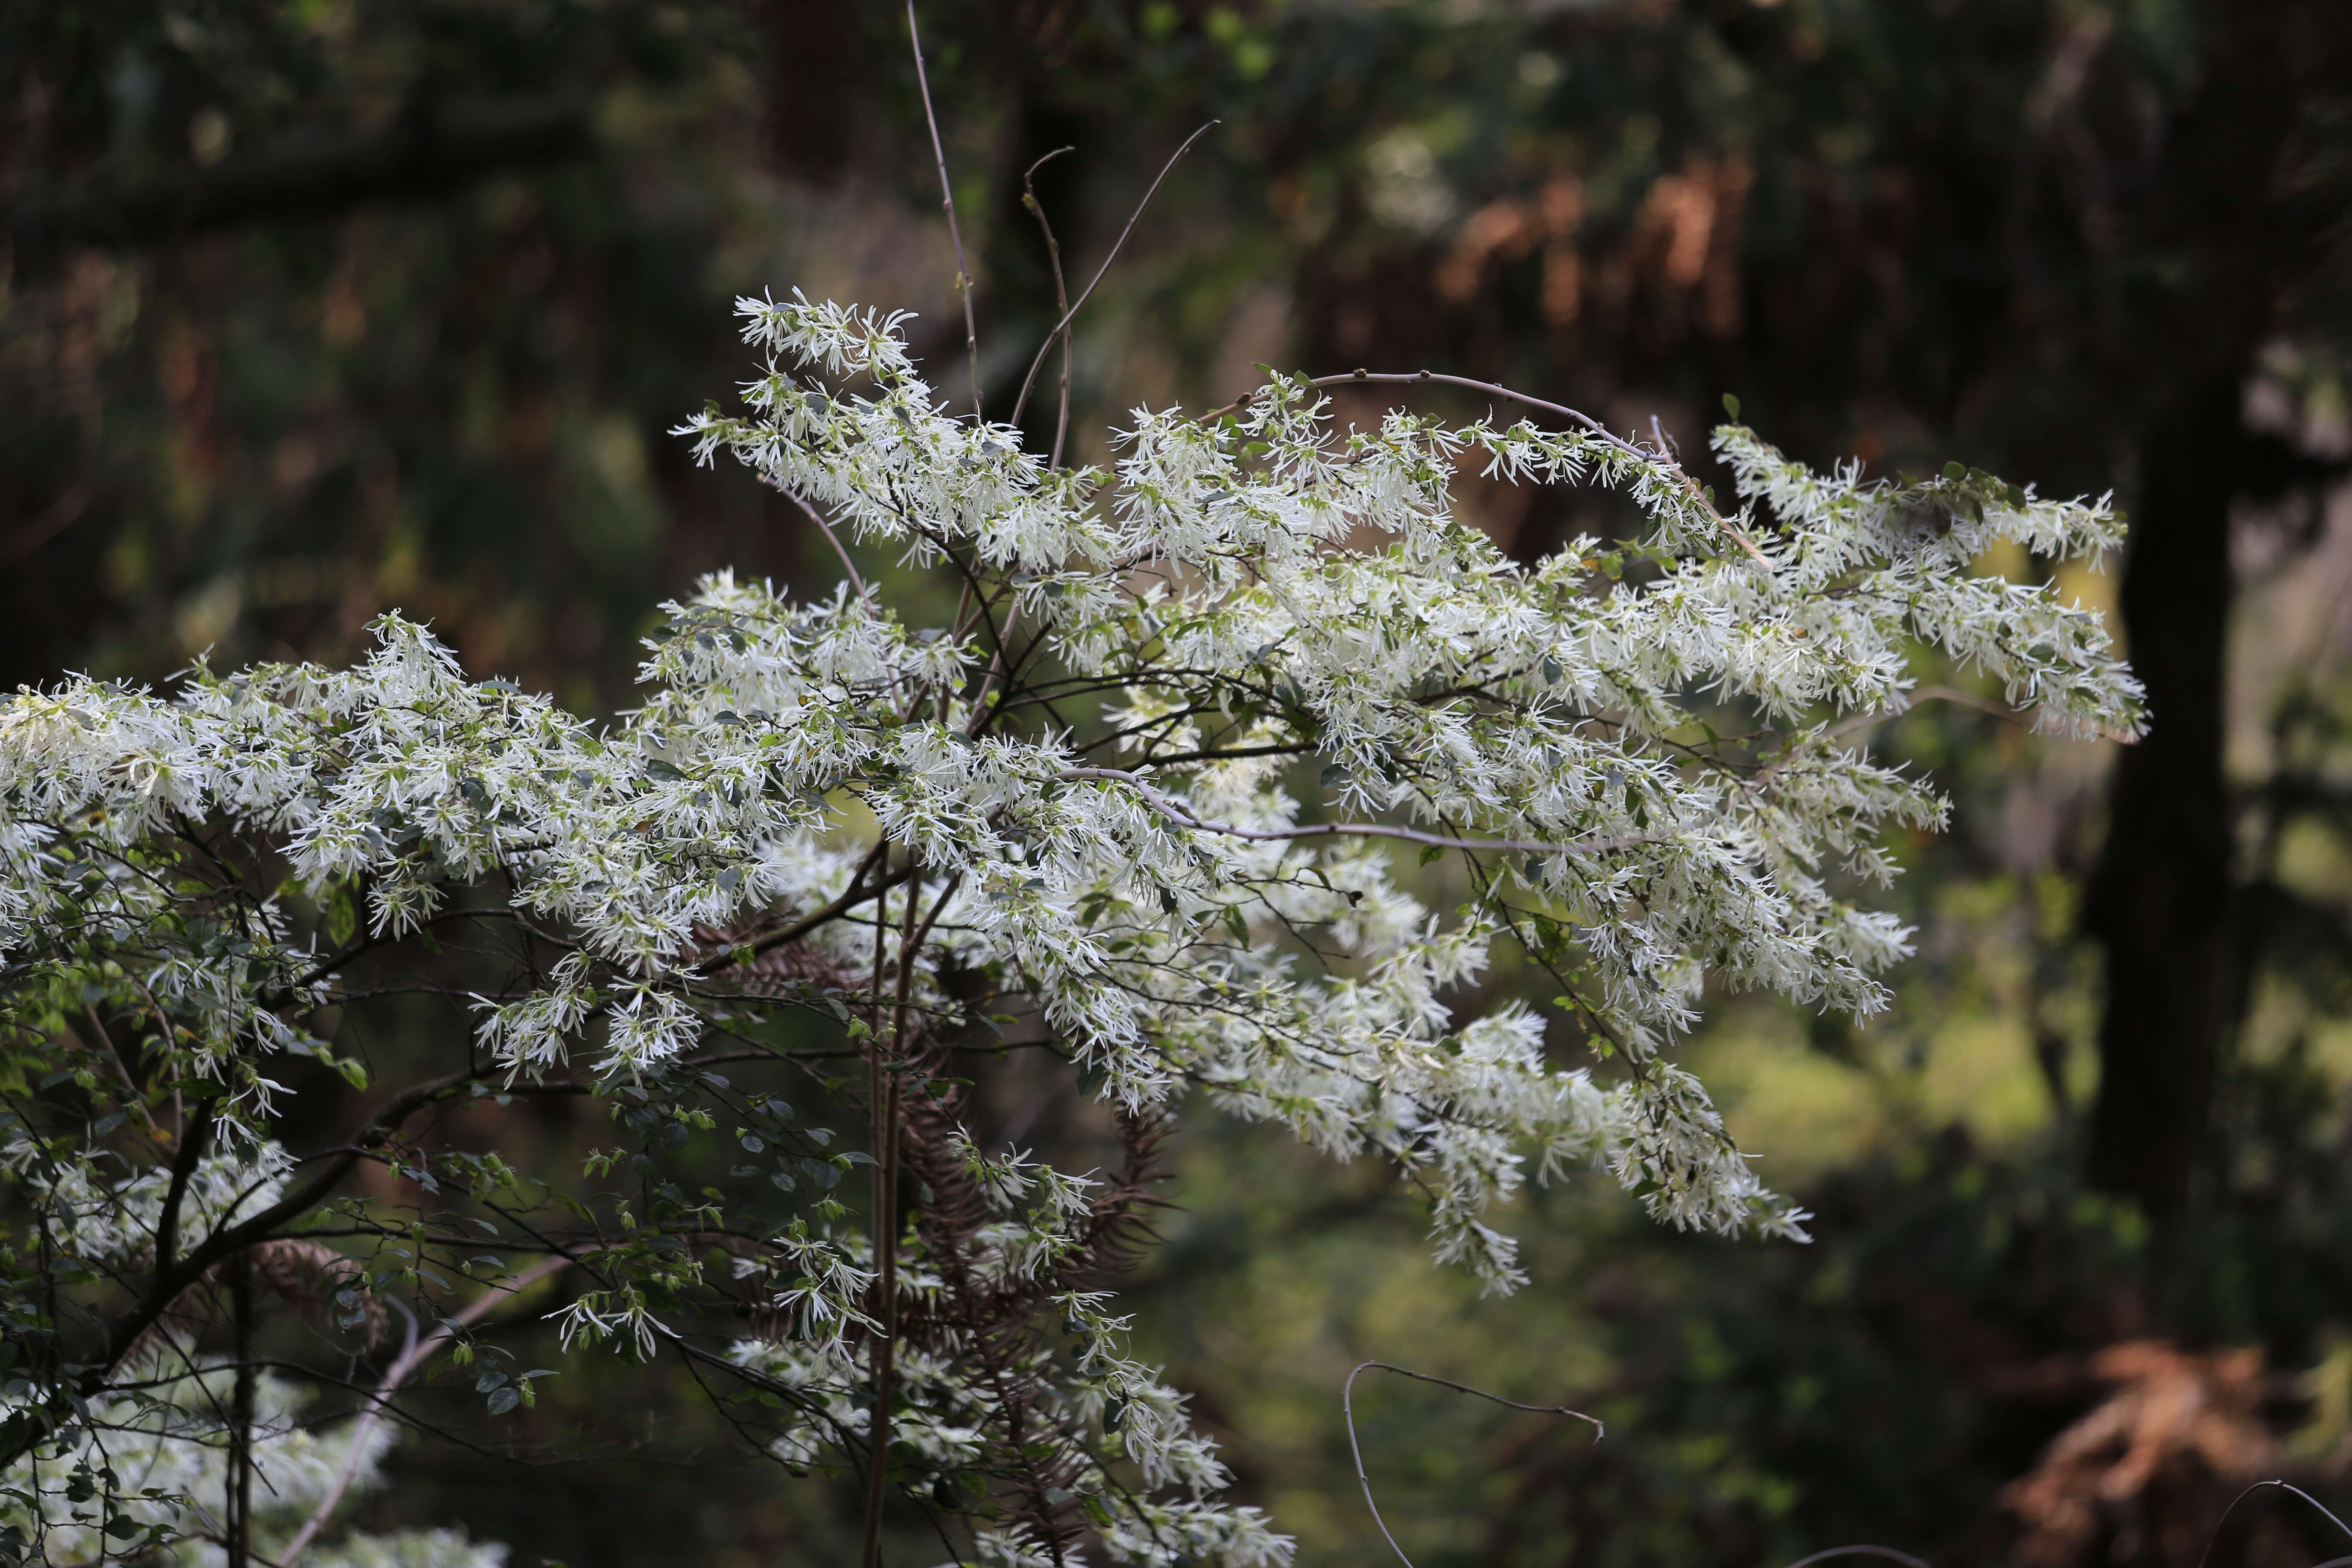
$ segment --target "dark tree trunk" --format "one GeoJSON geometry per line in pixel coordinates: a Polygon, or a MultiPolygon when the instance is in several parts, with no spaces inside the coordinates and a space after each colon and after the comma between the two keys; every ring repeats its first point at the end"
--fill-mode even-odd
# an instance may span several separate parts
{"type": "Polygon", "coordinates": [[[2105,943],[2106,995],[2087,1173],[2094,1184],[2163,1218],[2187,1205],[2204,1158],[2219,1064],[2236,1021],[2232,823],[2223,774],[2225,647],[2231,594],[2229,539],[2231,503],[2247,471],[2242,393],[2279,306],[2318,258],[2320,227],[2284,173],[2296,155],[2297,108],[2306,82],[2342,57],[2341,0],[2230,0],[2205,9],[2215,42],[2202,89],[2166,135],[2161,175],[2145,201],[2145,237],[2179,259],[2173,284],[2110,359],[2117,391],[2148,396],[2151,416],[2140,431],[2137,510],[2121,595],[2131,659],[2148,693],[2151,732],[2122,756],[2113,784],[2107,840],[2089,892],[2089,923],[2105,943]]]}
{"type": "Polygon", "coordinates": [[[2223,775],[2225,635],[2231,598],[2228,532],[2241,392],[2236,375],[2223,371],[2200,380],[2154,422],[2142,446],[2141,503],[2122,584],[2122,606],[2134,667],[2148,691],[2152,728],[2145,740],[2122,753],[2114,780],[2106,847],[2092,890],[2092,921],[2105,947],[2106,1000],[2099,1043],[2101,1069],[2089,1156],[2092,1183],[2161,1217],[2184,1205],[2203,1150],[2217,1061],[2230,1023],[2229,920],[2232,884],[2228,809],[2223,775]]]}

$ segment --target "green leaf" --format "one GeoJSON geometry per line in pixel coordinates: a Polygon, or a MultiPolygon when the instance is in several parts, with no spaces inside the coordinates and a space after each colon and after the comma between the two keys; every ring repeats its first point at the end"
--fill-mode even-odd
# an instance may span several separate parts
{"type": "Polygon", "coordinates": [[[1740,400],[1735,394],[1727,392],[1722,395],[1722,403],[1727,414],[1732,420],[1737,421],[1740,418],[1741,405],[1740,400]]]}
{"type": "Polygon", "coordinates": [[[349,943],[357,928],[357,913],[349,885],[338,884],[330,899],[326,913],[326,933],[331,942],[339,948],[349,943]]]}
{"type": "Polygon", "coordinates": [[[501,1386],[491,1392],[487,1402],[488,1413],[493,1415],[504,1415],[515,1409],[521,1402],[521,1392],[514,1386],[501,1386]]]}

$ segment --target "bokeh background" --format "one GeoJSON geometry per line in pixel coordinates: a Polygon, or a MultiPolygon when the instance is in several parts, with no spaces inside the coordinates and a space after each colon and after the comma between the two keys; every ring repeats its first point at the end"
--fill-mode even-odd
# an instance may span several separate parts
{"type": "MultiPolygon", "coordinates": [[[[1921,931],[1897,1011],[1864,1030],[1727,995],[1693,1050],[1744,1143],[1821,1215],[1809,1247],[1661,1234],[1603,1182],[1574,1181],[1517,1205],[1535,1283],[1496,1300],[1428,1266],[1419,1213],[1393,1182],[1192,1114],[1181,1132],[1163,1248],[1129,1285],[1139,1329],[1312,1566],[1380,1562],[1339,1418],[1341,1377],[1370,1356],[1606,1417],[1609,1436],[1391,1379],[1359,1388],[1366,1461],[1417,1563],[1756,1568],[1859,1540],[1916,1551],[1938,1566],[2193,1568],[2231,1495],[2272,1475],[2352,1502],[2352,5],[2323,0],[925,0],[930,76],[976,285],[985,395],[1003,410],[1054,312],[1043,240],[1020,195],[1033,183],[1075,275],[1091,276],[1167,155],[1205,121],[1079,322],[1072,391],[1080,458],[1134,405],[1218,405],[1255,384],[1257,366],[1441,370],[1504,382],[1677,440],[1697,464],[1721,394],[1796,454],[1885,474],[1966,461],[2053,493],[2116,493],[2135,521],[2129,557],[2067,586],[2116,613],[2152,697],[2155,731],[2136,748],[2044,742],[1965,705],[1923,707],[1881,738],[1956,796],[1952,832],[1906,846],[1899,902],[1921,931]]],[[[821,592],[835,572],[823,543],[741,472],[696,470],[670,426],[749,374],[730,302],[771,288],[906,309],[940,386],[967,398],[954,272],[901,8],[877,0],[15,0],[0,26],[0,684],[79,671],[157,682],[193,659],[348,658],[382,608],[429,618],[467,661],[601,714],[625,707],[654,605],[721,564],[821,592]]],[[[686,1383],[601,1362],[544,1383],[537,1409],[491,1426],[433,1393],[450,1441],[408,1443],[375,1522],[454,1521],[514,1544],[516,1566],[837,1561],[845,1500],[744,1454],[686,1383]]],[[[1465,504],[1523,558],[1625,517],[1589,497],[1465,487],[1465,504]]],[[[992,1133],[1080,1153],[1102,1129],[1063,1079],[1041,1071],[989,1085],[992,1133]]],[[[2216,1562],[2315,1563],[2352,1546],[2266,1500],[2221,1538],[2216,1562]]],[[[593,1131],[557,1118],[499,1133],[551,1169],[593,1131]]]]}

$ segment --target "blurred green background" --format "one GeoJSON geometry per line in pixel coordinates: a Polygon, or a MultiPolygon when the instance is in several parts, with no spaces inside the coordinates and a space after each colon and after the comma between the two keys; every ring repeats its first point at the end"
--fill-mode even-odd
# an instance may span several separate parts
{"type": "MultiPolygon", "coordinates": [[[[1433,369],[1498,380],[1677,440],[1696,464],[1721,394],[1797,455],[1890,473],[1964,460],[2056,493],[2116,491],[2136,525],[2129,559],[2067,586],[2116,612],[2152,696],[2154,734],[2137,748],[2043,742],[1965,704],[1927,705],[1876,737],[1953,792],[1953,831],[1907,845],[1897,901],[1921,931],[1895,1013],[1863,1030],[1725,996],[1692,1052],[1768,1175],[1820,1213],[1810,1247],[1659,1234],[1597,1179],[1534,1194],[1511,1215],[1536,1282],[1496,1300],[1428,1266],[1416,1206],[1374,1167],[1339,1167],[1197,1111],[1183,1127],[1164,1247],[1129,1285],[1139,1329],[1312,1565],[1381,1560],[1348,1462],[1339,1384],[1367,1356],[1605,1416],[1609,1436],[1394,1379],[1359,1384],[1361,1436],[1383,1506],[1418,1564],[1764,1564],[1862,1540],[1959,1563],[2192,1565],[2238,1486],[2273,1474],[2352,1501],[2352,5],[2320,0],[929,0],[921,21],[976,289],[986,396],[1003,410],[1054,309],[1022,173],[1057,147],[1034,185],[1076,274],[1090,276],[1164,159],[1206,120],[1078,326],[1073,429],[1084,458],[1132,405],[1223,403],[1255,384],[1254,367],[1433,369]]],[[[69,669],[158,681],[193,658],[349,658],[381,608],[429,618],[467,660],[597,713],[625,707],[652,606],[719,564],[824,591],[832,562],[784,504],[738,472],[697,471],[667,428],[749,374],[730,302],[770,288],[905,308],[942,392],[967,401],[951,258],[900,8],[866,0],[19,0],[0,9],[0,679],[36,683],[69,669]]],[[[478,1448],[410,1442],[375,1521],[464,1521],[531,1564],[819,1563],[848,1551],[838,1493],[743,1454],[682,1380],[596,1363],[550,1382],[521,1425],[453,1428],[478,1448]]],[[[1465,485],[1465,505],[1522,557],[1625,518],[1591,498],[1465,485]]],[[[991,1085],[997,1131],[1077,1159],[1102,1128],[1055,1078],[991,1085]]],[[[2311,1562],[2343,1552],[2307,1519],[2265,1514],[2222,1542],[2224,1558],[2311,1562]]],[[[587,1127],[531,1133],[554,1162],[587,1127]]]]}

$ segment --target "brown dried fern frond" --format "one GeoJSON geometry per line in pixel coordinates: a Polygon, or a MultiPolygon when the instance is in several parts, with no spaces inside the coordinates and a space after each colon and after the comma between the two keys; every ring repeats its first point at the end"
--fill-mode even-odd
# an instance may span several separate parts
{"type": "Polygon", "coordinates": [[[233,1270],[248,1268],[250,1282],[322,1329],[340,1329],[347,1310],[333,1299],[345,1289],[355,1290],[361,1354],[373,1354],[383,1342],[388,1315],[370,1287],[363,1264],[319,1240],[276,1238],[261,1242],[217,1262],[175,1297],[124,1354],[124,1362],[134,1362],[156,1348],[162,1335],[192,1344],[208,1326],[226,1319],[226,1297],[233,1270]]]}
{"type": "Polygon", "coordinates": [[[2071,1568],[2102,1560],[2189,1563],[2197,1561],[2217,1501],[2276,1462],[2276,1447],[2259,1413],[2270,1392],[2259,1347],[2194,1353],[2160,1341],[2135,1340],[2106,1346],[2089,1360],[2087,1372],[2115,1392],[2053,1439],[2033,1470],[2004,1489],[2003,1505],[2021,1527],[2016,1558],[2030,1568],[2071,1568]]]}

